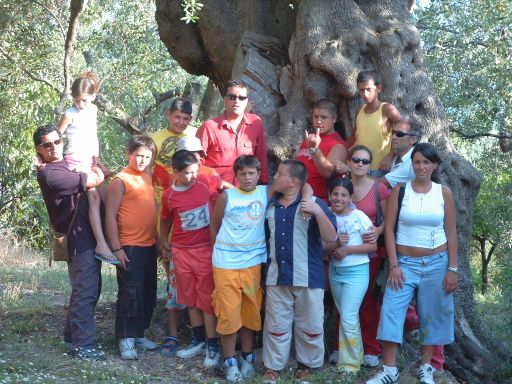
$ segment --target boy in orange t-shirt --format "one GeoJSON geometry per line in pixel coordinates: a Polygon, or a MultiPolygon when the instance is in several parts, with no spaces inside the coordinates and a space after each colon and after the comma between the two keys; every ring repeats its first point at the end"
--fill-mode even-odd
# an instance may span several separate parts
{"type": "Polygon", "coordinates": [[[138,359],[136,347],[147,349],[156,349],[158,345],[144,337],[145,330],[149,327],[156,302],[157,277],[156,230],[157,213],[151,177],[145,172],[156,152],[156,145],[148,135],[132,136],[127,145],[128,153],[128,165],[114,177],[107,191],[105,215],[106,226],[110,247],[120,263],[117,271],[118,293],[116,307],[115,334],[119,339],[119,347],[122,359],[129,360],[138,359]]]}

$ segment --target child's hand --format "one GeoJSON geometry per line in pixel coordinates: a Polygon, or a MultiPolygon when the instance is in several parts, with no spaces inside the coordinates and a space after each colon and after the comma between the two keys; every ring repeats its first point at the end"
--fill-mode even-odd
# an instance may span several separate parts
{"type": "Polygon", "coordinates": [[[106,179],[110,177],[113,173],[113,172],[106,168],[101,162],[98,157],[94,156],[93,157],[93,167],[97,167],[100,169],[104,176],[104,179],[106,179]]]}
{"type": "Polygon", "coordinates": [[[36,155],[33,160],[33,166],[35,170],[37,170],[45,166],[45,164],[43,161],[43,160],[40,155],[36,155]]]}
{"type": "Polygon", "coordinates": [[[346,247],[338,247],[340,248],[335,248],[332,253],[332,256],[334,259],[341,260],[347,256],[347,251],[346,247]]]}
{"type": "Polygon", "coordinates": [[[308,214],[312,216],[318,214],[322,211],[320,207],[315,201],[309,200],[301,200],[300,204],[300,208],[303,213],[308,214]]]}
{"type": "Polygon", "coordinates": [[[338,241],[340,246],[344,246],[345,245],[349,242],[350,238],[349,234],[347,232],[343,232],[338,235],[338,241]]]}

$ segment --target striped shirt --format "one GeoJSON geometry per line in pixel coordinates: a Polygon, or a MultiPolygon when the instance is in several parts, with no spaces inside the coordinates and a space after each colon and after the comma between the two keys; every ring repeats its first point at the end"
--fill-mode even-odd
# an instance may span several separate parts
{"type": "MultiPolygon", "coordinates": [[[[303,219],[300,208],[301,193],[296,200],[286,208],[280,204],[276,196],[272,199],[267,210],[266,221],[267,230],[270,234],[268,248],[269,260],[267,266],[267,272],[266,285],[278,285],[314,288],[324,288],[323,255],[323,249],[318,222],[314,216],[309,220],[303,219]]],[[[317,198],[313,197],[332,223],[336,228],[336,219],[324,202],[317,198]]]]}

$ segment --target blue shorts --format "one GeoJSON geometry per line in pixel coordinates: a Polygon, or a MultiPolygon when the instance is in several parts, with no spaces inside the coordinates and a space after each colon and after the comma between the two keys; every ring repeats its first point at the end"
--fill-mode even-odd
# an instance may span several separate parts
{"type": "Polygon", "coordinates": [[[454,313],[453,294],[447,294],[443,286],[443,281],[446,275],[448,266],[448,255],[447,250],[433,255],[421,257],[414,257],[399,255],[398,262],[405,277],[405,281],[402,288],[396,291],[388,285],[385,291],[377,337],[378,340],[398,343],[402,343],[404,323],[408,306],[417,292],[417,309],[420,326],[420,345],[444,345],[452,343],[454,339],[454,313]]]}

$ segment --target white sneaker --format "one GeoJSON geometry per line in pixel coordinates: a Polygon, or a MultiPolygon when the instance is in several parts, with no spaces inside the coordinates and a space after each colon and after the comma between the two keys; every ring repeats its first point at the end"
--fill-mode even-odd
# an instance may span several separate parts
{"type": "Polygon", "coordinates": [[[237,362],[233,357],[226,359],[224,363],[222,368],[226,373],[226,380],[229,382],[238,382],[242,381],[242,376],[238,368],[237,362]]]}
{"type": "Polygon", "coordinates": [[[217,346],[217,351],[210,349],[210,348],[209,344],[206,349],[206,354],[205,358],[203,362],[203,366],[208,369],[216,367],[219,365],[220,353],[217,346]]]}
{"type": "Polygon", "coordinates": [[[427,364],[420,365],[418,368],[417,372],[417,376],[420,382],[420,384],[435,384],[433,377],[434,371],[434,369],[430,364],[426,363],[427,364]]]}
{"type": "Polygon", "coordinates": [[[241,368],[240,370],[242,377],[242,378],[247,379],[253,377],[255,374],[254,363],[256,359],[256,355],[254,353],[250,353],[252,354],[247,355],[245,359],[242,356],[240,359],[241,368]]]}
{"type": "Polygon", "coordinates": [[[339,360],[339,351],[337,350],[335,351],[333,351],[329,357],[329,360],[328,360],[330,364],[337,365],[339,360]]]}
{"type": "Polygon", "coordinates": [[[119,347],[121,358],[124,360],[137,360],[138,358],[137,352],[135,348],[135,343],[134,338],[124,338],[119,340],[119,347]]]}
{"type": "Polygon", "coordinates": [[[367,381],[366,380],[366,384],[397,384],[398,382],[399,376],[398,371],[394,375],[389,369],[385,369],[388,367],[383,367],[381,371],[371,379],[367,381]]]}
{"type": "Polygon", "coordinates": [[[379,357],[375,355],[364,355],[363,360],[362,366],[365,367],[371,367],[369,368],[377,367],[379,364],[379,357]]]}
{"type": "Polygon", "coordinates": [[[199,342],[193,338],[191,342],[188,346],[184,348],[179,350],[176,354],[176,356],[180,358],[185,359],[191,358],[202,354],[205,352],[206,347],[206,343],[205,341],[201,342],[199,342]]]}
{"type": "Polygon", "coordinates": [[[143,338],[135,338],[135,346],[146,350],[154,350],[158,348],[158,347],[157,343],[154,342],[145,337],[141,337],[143,338]]]}

